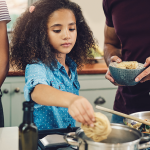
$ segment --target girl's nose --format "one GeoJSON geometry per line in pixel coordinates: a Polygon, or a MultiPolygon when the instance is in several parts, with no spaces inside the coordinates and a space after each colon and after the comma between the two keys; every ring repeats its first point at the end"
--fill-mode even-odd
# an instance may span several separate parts
{"type": "Polygon", "coordinates": [[[65,29],[63,35],[63,39],[66,40],[66,39],[70,39],[70,33],[68,29],[65,29]]]}

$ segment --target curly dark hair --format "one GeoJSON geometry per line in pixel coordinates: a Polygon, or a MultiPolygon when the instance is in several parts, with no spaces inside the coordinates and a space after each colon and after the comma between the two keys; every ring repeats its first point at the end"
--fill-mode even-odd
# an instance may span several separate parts
{"type": "Polygon", "coordinates": [[[69,56],[74,60],[79,68],[81,68],[83,63],[86,63],[88,59],[86,58],[91,57],[92,57],[91,53],[92,53],[90,48],[94,45],[95,45],[96,41],[94,38],[93,34],[86,22],[82,14],[82,13],[81,9],[79,5],[69,0],[39,0],[32,5],[36,7],[35,8],[34,12],[30,13],[28,7],[27,9],[17,20],[13,28],[11,43],[10,58],[10,64],[13,66],[17,66],[17,69],[25,70],[26,65],[29,64],[34,63],[38,63],[40,59],[46,66],[50,66],[50,68],[53,61],[57,65],[55,56],[56,52],[52,47],[49,42],[47,31],[47,23],[50,15],[55,11],[59,9],[67,9],[71,10],[74,14],[76,19],[77,33],[77,39],[75,44],[73,48],[69,54],[66,54],[69,56]]]}

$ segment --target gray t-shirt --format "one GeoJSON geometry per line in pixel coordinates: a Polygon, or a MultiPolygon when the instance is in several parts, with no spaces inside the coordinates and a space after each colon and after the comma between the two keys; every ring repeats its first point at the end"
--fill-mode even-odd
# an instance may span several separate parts
{"type": "Polygon", "coordinates": [[[5,0],[0,0],[0,21],[2,21],[6,20],[7,22],[7,23],[11,21],[11,18],[10,18],[8,10],[7,5],[5,0]]]}

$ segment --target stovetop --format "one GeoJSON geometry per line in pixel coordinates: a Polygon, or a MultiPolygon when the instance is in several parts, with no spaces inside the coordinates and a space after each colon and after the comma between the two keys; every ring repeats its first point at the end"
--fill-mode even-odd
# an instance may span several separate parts
{"type": "Polygon", "coordinates": [[[54,129],[44,130],[38,131],[38,139],[39,137],[38,144],[38,150],[77,150],[77,147],[73,147],[65,142],[64,138],[63,138],[65,134],[69,133],[70,132],[74,132],[80,127],[73,127],[73,129],[70,125],[66,128],[62,128],[54,129]]]}

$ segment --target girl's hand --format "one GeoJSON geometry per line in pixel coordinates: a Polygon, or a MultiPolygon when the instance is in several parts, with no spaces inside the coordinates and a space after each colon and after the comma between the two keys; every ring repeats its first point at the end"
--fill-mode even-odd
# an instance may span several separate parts
{"type": "Polygon", "coordinates": [[[144,70],[141,74],[136,77],[135,81],[138,82],[139,81],[142,83],[148,80],[150,80],[150,67],[147,66],[150,66],[148,65],[150,65],[150,58],[149,56],[146,60],[145,65],[144,63],[144,67],[147,67],[148,68],[144,70]],[[142,81],[140,81],[140,80],[141,80],[142,81]]]}
{"type": "MultiPolygon", "coordinates": [[[[109,69],[108,69],[106,73],[105,78],[107,79],[116,86],[124,86],[122,85],[117,84],[111,75],[109,69]]],[[[118,62],[119,63],[123,61],[117,56],[112,56],[111,59],[110,63],[111,62],[118,62]]]]}
{"type": "Polygon", "coordinates": [[[84,124],[89,125],[92,127],[94,127],[94,124],[93,123],[95,120],[93,107],[92,106],[87,99],[81,96],[76,96],[71,102],[68,108],[69,113],[75,120],[84,124]]]}

